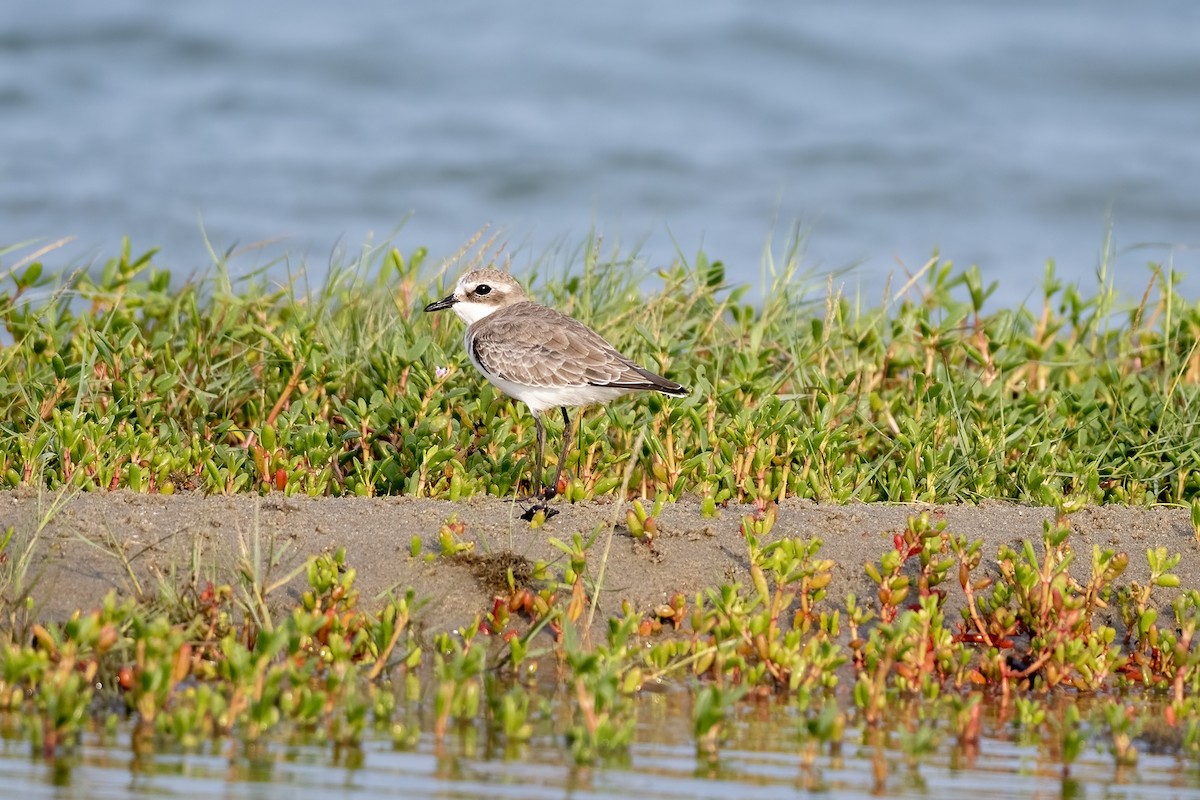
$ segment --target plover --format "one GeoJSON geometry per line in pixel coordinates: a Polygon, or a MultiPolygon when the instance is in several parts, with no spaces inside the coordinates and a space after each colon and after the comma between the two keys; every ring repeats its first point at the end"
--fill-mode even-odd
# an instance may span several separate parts
{"type": "Polygon", "coordinates": [[[618,351],[595,331],[570,316],[531,300],[513,277],[494,268],[471,270],[460,278],[452,294],[426,305],[424,311],[431,312],[452,308],[467,325],[464,341],[469,360],[484,377],[504,393],[526,404],[534,415],[537,435],[537,451],[531,499],[536,504],[524,514],[529,519],[538,509],[553,513],[543,504],[554,497],[568,452],[571,422],[566,408],[607,402],[633,391],[654,391],[677,397],[688,395],[688,388],[645,369],[618,351]],[[558,407],[564,420],[563,444],[553,481],[545,490],[541,490],[545,440],[542,412],[558,407]]]}

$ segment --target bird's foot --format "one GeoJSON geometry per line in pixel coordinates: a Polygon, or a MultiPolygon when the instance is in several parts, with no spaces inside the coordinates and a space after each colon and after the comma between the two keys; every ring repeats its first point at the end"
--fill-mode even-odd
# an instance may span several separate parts
{"type": "Polygon", "coordinates": [[[538,512],[542,512],[544,516],[544,520],[548,520],[559,513],[558,510],[547,505],[543,502],[538,502],[523,511],[521,519],[532,523],[538,512]]]}
{"type": "Polygon", "coordinates": [[[544,521],[560,513],[557,509],[551,507],[547,504],[560,493],[554,484],[543,487],[533,494],[517,499],[520,504],[529,503],[533,504],[522,513],[521,518],[531,523],[539,511],[544,513],[544,521]]]}

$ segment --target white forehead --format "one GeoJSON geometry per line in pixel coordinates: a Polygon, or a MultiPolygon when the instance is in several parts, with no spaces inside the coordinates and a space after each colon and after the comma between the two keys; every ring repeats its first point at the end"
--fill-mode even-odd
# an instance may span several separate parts
{"type": "Polygon", "coordinates": [[[481,284],[485,284],[495,289],[499,289],[503,291],[511,291],[519,288],[519,284],[507,274],[493,271],[473,271],[465,274],[461,277],[456,285],[455,294],[459,296],[464,296],[481,284]]]}

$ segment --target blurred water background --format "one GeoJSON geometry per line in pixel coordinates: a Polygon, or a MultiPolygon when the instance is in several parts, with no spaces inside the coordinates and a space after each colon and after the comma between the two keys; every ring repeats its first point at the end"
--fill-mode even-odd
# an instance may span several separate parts
{"type": "Polygon", "coordinates": [[[803,230],[807,264],[817,270],[857,267],[840,281],[876,303],[887,275],[916,271],[936,248],[959,265],[976,264],[1001,286],[993,303],[1018,304],[1035,292],[1049,257],[1062,275],[1092,288],[1111,227],[1110,277],[1129,295],[1141,296],[1153,260],[1185,272],[1184,289],[1195,299],[1200,290],[1200,4],[1169,0],[1149,6],[1078,0],[981,4],[871,1],[853,4],[617,2],[592,4],[240,2],[166,3],[153,0],[6,0],[0,7],[0,245],[77,236],[47,261],[84,264],[113,255],[126,234],[138,250],[160,245],[162,264],[186,273],[211,263],[204,237],[218,250],[277,239],[234,264],[249,268],[282,255],[318,274],[333,260],[390,237],[403,251],[425,244],[434,260],[450,255],[485,222],[499,227],[510,243],[515,269],[576,248],[593,229],[654,267],[701,250],[726,263],[731,278],[758,284],[767,242],[781,255],[793,229],[803,230]]]}

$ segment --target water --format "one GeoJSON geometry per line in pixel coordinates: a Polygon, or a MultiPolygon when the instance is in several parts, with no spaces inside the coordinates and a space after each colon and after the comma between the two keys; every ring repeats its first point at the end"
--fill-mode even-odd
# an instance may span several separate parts
{"type": "Polygon", "coordinates": [[[1151,259],[1192,274],[1184,289],[1200,287],[1200,140],[1200,5],[1172,0],[1148,8],[1112,2],[965,4],[871,2],[800,7],[782,0],[752,4],[405,4],[374,0],[342,5],[306,0],[285,3],[5,0],[0,18],[0,244],[75,236],[52,260],[83,262],[112,255],[122,234],[133,236],[135,247],[163,246],[165,265],[184,270],[208,263],[204,233],[218,250],[283,237],[242,261],[250,266],[285,253],[319,274],[337,249],[354,253],[370,235],[446,257],[485,222],[501,227],[522,265],[559,250],[568,255],[593,228],[639,252],[652,267],[703,248],[741,280],[758,283],[766,241],[781,251],[793,226],[807,231],[807,261],[820,270],[861,264],[848,285],[876,298],[884,275],[916,270],[936,247],[959,264],[977,263],[1010,303],[1025,298],[1052,256],[1064,276],[1090,285],[1111,222],[1118,286],[1140,296],[1151,259]]]}
{"type": "Polygon", "coordinates": [[[507,753],[474,726],[450,735],[440,747],[427,732],[412,751],[395,750],[385,737],[370,738],[359,748],[273,743],[249,757],[242,745],[226,741],[200,752],[133,755],[126,725],[116,735],[87,734],[78,752],[54,763],[31,757],[28,743],[0,739],[0,795],[26,798],[286,798],[290,800],[332,800],[336,798],[509,798],[531,800],[558,798],[688,798],[765,800],[816,793],[833,798],[910,797],[937,799],[1036,797],[1178,798],[1200,796],[1200,772],[1194,759],[1157,752],[1143,740],[1137,767],[1116,768],[1110,755],[1087,748],[1064,777],[1049,735],[1033,733],[1023,742],[1008,723],[988,722],[976,753],[962,747],[944,726],[938,729],[933,752],[912,760],[903,752],[904,720],[878,736],[849,729],[838,752],[816,745],[809,756],[795,736],[795,711],[785,702],[747,703],[730,723],[729,740],[715,761],[697,756],[684,692],[638,697],[638,738],[625,761],[596,766],[574,766],[559,736],[543,735],[507,753]]]}

